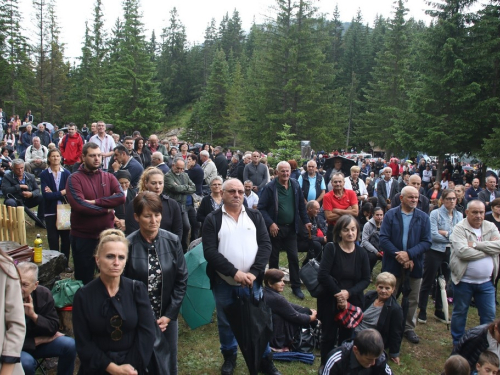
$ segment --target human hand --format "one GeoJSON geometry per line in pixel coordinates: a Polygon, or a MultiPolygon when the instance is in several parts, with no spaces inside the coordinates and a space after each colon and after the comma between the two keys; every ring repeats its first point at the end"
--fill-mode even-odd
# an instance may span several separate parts
{"type": "Polygon", "coordinates": [[[49,193],[51,193],[53,191],[49,188],[51,187],[46,186],[44,190],[44,192],[49,193]]]}
{"type": "Polygon", "coordinates": [[[408,261],[404,263],[403,266],[404,269],[409,269],[410,271],[410,273],[413,269],[414,265],[413,261],[408,261]]]}
{"type": "Polygon", "coordinates": [[[138,375],[138,372],[132,365],[126,364],[118,366],[117,364],[116,366],[111,373],[115,375],[138,375]]]}
{"type": "Polygon", "coordinates": [[[274,223],[269,227],[269,230],[272,237],[276,237],[278,235],[279,229],[278,225],[274,223]]]}
{"type": "Polygon", "coordinates": [[[25,184],[20,184],[19,187],[20,185],[20,189],[24,190],[28,190],[28,186],[25,184]]]}
{"type": "Polygon", "coordinates": [[[312,223],[309,223],[305,224],[305,227],[310,230],[312,229],[312,223]]]}
{"type": "Polygon", "coordinates": [[[252,280],[251,281],[251,285],[253,285],[254,280],[255,282],[256,277],[255,275],[249,272],[246,273],[248,279],[252,280]]]}
{"type": "Polygon", "coordinates": [[[248,273],[245,273],[239,270],[238,270],[234,277],[233,277],[235,281],[243,286],[252,286],[253,282],[253,281],[248,275],[248,273]]]}
{"type": "Polygon", "coordinates": [[[163,316],[159,319],[157,320],[157,324],[158,324],[162,332],[163,332],[166,330],[168,325],[171,320],[170,318],[163,316]]]}
{"type": "Polygon", "coordinates": [[[405,251],[397,251],[399,252],[395,252],[396,256],[395,258],[400,264],[404,264],[406,262],[410,260],[408,253],[405,251]]]}
{"type": "Polygon", "coordinates": [[[64,195],[62,196],[66,195],[66,189],[64,189],[60,191],[61,195],[64,195]]]}
{"type": "Polygon", "coordinates": [[[117,161],[116,161],[112,164],[112,168],[115,172],[119,170],[120,166],[120,163],[117,161]]]}
{"type": "Polygon", "coordinates": [[[376,255],[378,256],[376,257],[382,258],[383,256],[383,252],[382,254],[379,250],[379,253],[378,251],[376,255]]]}
{"type": "Polygon", "coordinates": [[[33,193],[29,191],[22,191],[22,194],[24,198],[29,198],[33,196],[33,193]]]}
{"type": "Polygon", "coordinates": [[[317,311],[312,309],[311,308],[312,314],[310,316],[310,321],[312,322],[316,320],[317,320],[317,311]]]}
{"type": "Polygon", "coordinates": [[[448,235],[448,231],[442,230],[438,230],[438,233],[445,237],[449,236],[448,235]]]}
{"type": "Polygon", "coordinates": [[[398,365],[400,365],[400,358],[398,357],[390,357],[391,360],[398,365]]]}
{"type": "Polygon", "coordinates": [[[37,315],[34,310],[33,300],[30,294],[28,297],[28,298],[25,299],[23,304],[24,306],[25,315],[31,319],[34,320],[36,320],[37,315]]]}
{"type": "Polygon", "coordinates": [[[258,187],[257,186],[253,186],[252,188],[253,192],[257,193],[258,191],[258,187]]]}
{"type": "Polygon", "coordinates": [[[343,300],[347,301],[349,298],[349,292],[346,290],[341,290],[340,292],[334,295],[334,296],[339,302],[343,300]]]}

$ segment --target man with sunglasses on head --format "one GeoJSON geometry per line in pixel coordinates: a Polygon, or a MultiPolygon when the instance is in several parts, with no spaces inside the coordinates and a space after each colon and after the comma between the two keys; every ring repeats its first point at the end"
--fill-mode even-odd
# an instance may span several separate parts
{"type": "MultiPolygon", "coordinates": [[[[237,342],[225,313],[224,308],[234,303],[237,298],[252,292],[256,299],[262,298],[262,282],[264,273],[271,251],[271,244],[265,222],[260,212],[243,206],[245,192],[243,184],[237,179],[229,179],[223,183],[222,199],[223,203],[222,207],[212,212],[206,217],[203,227],[203,248],[205,257],[207,261],[207,274],[210,279],[212,289],[216,304],[220,346],[224,361],[221,371],[221,375],[232,375],[236,366],[237,348],[237,342]]],[[[260,366],[260,372],[270,375],[281,375],[273,363],[269,345],[267,345],[260,366]]]]}

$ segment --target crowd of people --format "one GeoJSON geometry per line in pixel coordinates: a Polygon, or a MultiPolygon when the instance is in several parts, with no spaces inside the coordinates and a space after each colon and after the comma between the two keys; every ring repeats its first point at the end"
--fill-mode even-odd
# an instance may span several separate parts
{"type": "MultiPolygon", "coordinates": [[[[447,375],[461,367],[483,374],[483,368],[498,367],[500,322],[495,319],[496,289],[500,249],[500,197],[495,173],[487,174],[485,188],[480,187],[481,175],[470,175],[460,163],[446,163],[442,177],[437,179],[435,165],[426,161],[366,160],[361,157],[352,162],[333,151],[331,155],[315,154],[301,165],[294,160],[279,161],[274,169],[268,165],[268,157],[260,152],[233,152],[206,144],[198,147],[171,137],[162,141],[154,134],[144,139],[138,131],[131,136],[114,134],[101,120],[81,129],[69,123],[62,132],[55,128],[50,134],[42,123],[35,134],[28,124],[13,142],[2,141],[1,189],[7,206],[38,207],[38,221],[47,228],[49,247],[65,254],[68,272],[73,257],[74,277],[86,285],[76,293],[73,308],[75,340],[57,332],[55,307],[49,292],[37,282],[37,265],[22,262],[16,271],[6,254],[1,254],[2,283],[15,297],[4,301],[6,326],[1,367],[15,369],[20,362],[26,373],[34,373],[37,357],[59,356],[59,374],[72,374],[76,353],[80,359],[80,374],[177,374],[178,323],[177,319],[187,286],[188,273],[184,258],[191,242],[201,237],[210,285],[215,299],[220,347],[223,358],[221,375],[232,375],[236,366],[238,344],[225,310],[240,297],[252,295],[258,300],[263,298],[272,310],[273,334],[260,361],[261,373],[279,375],[271,352],[292,350],[294,340],[304,327],[321,326],[321,361],[318,374],[343,374],[362,370],[368,374],[391,374],[390,365],[399,365],[402,338],[416,345],[421,340],[415,331],[417,323],[426,324],[429,295],[435,300],[434,317],[445,324],[451,323],[436,280],[440,276],[454,289],[451,328],[454,354],[444,366],[447,375]],[[299,270],[314,258],[320,263],[317,279],[323,291],[317,298],[317,311],[290,302],[283,296],[284,274],[279,268],[280,252],[286,252],[292,294],[300,301],[305,298],[299,270]],[[71,230],[59,230],[56,225],[57,206],[65,201],[71,206],[71,230]],[[473,299],[479,313],[481,326],[465,332],[468,310],[473,299]],[[352,310],[361,317],[353,325],[340,318],[352,310]],[[381,260],[381,272],[375,277],[372,270],[381,260]],[[24,306],[25,320],[14,312],[24,306]],[[299,260],[300,252],[306,253],[302,264],[299,260]],[[366,290],[372,281],[376,290],[366,290]],[[26,140],[27,148],[16,148],[26,140]],[[396,298],[402,293],[401,306],[396,298]]],[[[21,127],[6,127],[7,140],[21,127]]]]}

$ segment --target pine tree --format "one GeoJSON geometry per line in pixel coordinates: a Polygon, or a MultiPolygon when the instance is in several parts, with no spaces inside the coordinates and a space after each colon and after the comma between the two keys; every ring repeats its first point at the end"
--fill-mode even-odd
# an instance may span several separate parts
{"type": "Polygon", "coordinates": [[[236,61],[234,70],[231,75],[230,84],[226,95],[225,104],[226,104],[223,118],[227,124],[232,140],[232,146],[235,147],[241,142],[241,129],[246,126],[246,120],[245,116],[246,112],[244,89],[245,91],[244,80],[241,65],[238,60],[236,61]]]}
{"type": "Polygon", "coordinates": [[[49,53],[49,33],[47,25],[50,24],[48,8],[49,4],[47,0],[33,0],[33,7],[35,12],[36,24],[35,34],[36,36],[36,43],[33,50],[34,51],[36,78],[36,82],[32,92],[32,99],[35,109],[39,114],[38,118],[42,121],[46,121],[46,114],[48,110],[48,94],[46,89],[48,77],[48,63],[47,61],[49,53]]]}
{"type": "Polygon", "coordinates": [[[152,63],[148,52],[139,11],[139,0],[124,0],[124,20],[123,29],[114,30],[117,39],[111,42],[111,47],[109,74],[106,84],[106,94],[109,102],[105,105],[105,120],[114,124],[117,131],[131,131],[135,129],[149,133],[159,128],[162,112],[162,107],[158,85],[153,80],[155,73],[155,67],[152,63]]]}
{"type": "Polygon", "coordinates": [[[168,27],[163,29],[162,39],[163,41],[161,48],[161,55],[158,62],[158,78],[160,82],[160,89],[164,104],[166,104],[167,114],[177,111],[189,101],[189,84],[187,68],[187,40],[185,28],[179,18],[176,8],[174,7],[170,13],[170,19],[168,27]]]}
{"type": "Polygon", "coordinates": [[[408,91],[413,87],[413,78],[410,68],[410,51],[409,28],[406,22],[405,17],[408,11],[405,7],[403,0],[397,0],[394,7],[394,17],[389,21],[387,33],[385,37],[384,46],[380,48],[376,58],[376,65],[371,75],[372,77],[365,95],[367,109],[363,125],[360,132],[363,136],[365,141],[370,141],[383,148],[390,155],[392,151],[400,153],[404,148],[404,143],[410,141],[406,137],[407,132],[406,121],[408,117],[409,105],[408,91]]]}

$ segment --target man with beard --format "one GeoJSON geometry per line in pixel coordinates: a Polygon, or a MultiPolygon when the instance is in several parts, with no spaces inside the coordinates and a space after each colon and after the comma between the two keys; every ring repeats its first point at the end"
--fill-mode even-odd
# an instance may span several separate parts
{"type": "Polygon", "coordinates": [[[84,145],[82,152],[82,166],[68,178],[66,186],[67,198],[71,208],[71,247],[73,252],[75,275],[75,279],[82,280],[85,285],[94,278],[95,264],[93,254],[99,240],[99,235],[103,230],[114,228],[114,208],[125,203],[126,198],[116,178],[110,173],[101,170],[102,160],[101,151],[97,144],[90,142],[84,145]]]}

